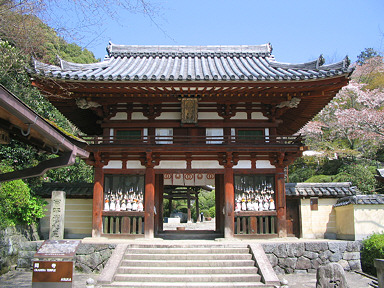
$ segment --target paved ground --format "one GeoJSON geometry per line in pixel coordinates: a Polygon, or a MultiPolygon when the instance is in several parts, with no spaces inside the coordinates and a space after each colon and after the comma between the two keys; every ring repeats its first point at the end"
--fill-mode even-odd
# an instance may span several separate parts
{"type": "MultiPolygon", "coordinates": [[[[32,271],[15,271],[11,271],[7,273],[0,277],[0,287],[5,288],[28,288],[32,287],[32,271]]],[[[279,276],[280,280],[286,279],[290,288],[301,288],[316,287],[316,275],[309,273],[307,274],[288,274],[279,276]]],[[[348,283],[351,288],[361,288],[370,287],[369,284],[373,281],[361,275],[353,272],[346,273],[348,283]]],[[[91,274],[75,273],[74,276],[73,288],[82,288],[86,287],[86,280],[90,278],[97,280],[99,274],[91,274]]]]}

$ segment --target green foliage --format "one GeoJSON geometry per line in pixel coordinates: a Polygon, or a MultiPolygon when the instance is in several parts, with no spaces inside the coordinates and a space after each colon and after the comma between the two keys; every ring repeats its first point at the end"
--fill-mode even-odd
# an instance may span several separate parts
{"type": "Polygon", "coordinates": [[[201,190],[201,192],[199,194],[199,205],[200,211],[205,210],[209,210],[210,208],[215,206],[215,191],[209,191],[201,190]]]}
{"type": "Polygon", "coordinates": [[[368,59],[375,57],[380,56],[380,53],[375,50],[376,49],[370,48],[365,48],[357,57],[357,62],[359,65],[363,65],[367,60],[368,59]]]}
{"type": "Polygon", "coordinates": [[[352,157],[347,157],[335,159],[328,159],[325,157],[313,157],[302,157],[289,166],[289,182],[295,183],[302,182],[322,183],[333,182],[350,182],[359,189],[359,191],[365,194],[370,194],[378,192],[378,184],[375,179],[375,177],[377,166],[377,162],[369,159],[359,159],[352,157]]]}
{"type": "MultiPolygon", "coordinates": [[[[3,229],[9,226],[13,226],[17,224],[31,224],[36,222],[40,218],[44,217],[44,205],[46,205],[45,201],[39,198],[31,196],[29,186],[21,180],[14,180],[16,181],[2,182],[0,188],[0,228],[3,229]]],[[[12,170],[11,169],[2,167],[3,172],[12,170]]]]}
{"type": "Polygon", "coordinates": [[[212,216],[210,217],[216,217],[216,209],[215,208],[217,207],[214,206],[212,207],[208,210],[210,215],[212,216]]]}
{"type": "Polygon", "coordinates": [[[376,181],[373,173],[372,172],[372,168],[366,165],[359,164],[353,163],[354,164],[344,166],[340,169],[340,173],[335,177],[334,182],[350,182],[358,188],[362,192],[365,194],[371,194],[375,193],[376,181]]]}
{"type": "Polygon", "coordinates": [[[318,164],[318,160],[314,157],[302,157],[297,159],[296,159],[294,163],[290,165],[288,170],[289,172],[289,182],[296,183],[304,182],[311,177],[316,174],[319,165],[318,164]]]}
{"type": "Polygon", "coordinates": [[[361,262],[363,271],[372,275],[377,275],[376,269],[374,266],[374,259],[384,259],[384,234],[373,234],[368,238],[364,240],[363,240],[362,244],[361,257],[361,262]]]}
{"type": "Polygon", "coordinates": [[[205,209],[201,211],[203,213],[204,217],[211,217],[211,215],[208,209],[205,209]]]}
{"type": "Polygon", "coordinates": [[[314,175],[305,181],[305,182],[310,183],[324,183],[333,182],[333,177],[329,175],[314,175]]]}

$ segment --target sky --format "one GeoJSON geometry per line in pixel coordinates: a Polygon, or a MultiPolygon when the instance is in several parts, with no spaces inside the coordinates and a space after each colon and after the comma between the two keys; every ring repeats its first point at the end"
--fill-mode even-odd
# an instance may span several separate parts
{"type": "Polygon", "coordinates": [[[103,59],[106,54],[106,47],[109,41],[115,44],[134,45],[254,45],[271,43],[273,48],[273,54],[278,62],[301,63],[316,59],[322,54],[328,63],[342,60],[347,54],[352,61],[356,61],[357,55],[366,48],[372,48],[384,52],[384,0],[277,0],[262,1],[254,0],[155,0],[149,1],[154,5],[154,13],[151,17],[141,13],[133,13],[123,10],[116,14],[114,18],[106,17],[100,20],[99,25],[92,33],[84,34],[78,44],[92,51],[97,58],[103,59]]]}

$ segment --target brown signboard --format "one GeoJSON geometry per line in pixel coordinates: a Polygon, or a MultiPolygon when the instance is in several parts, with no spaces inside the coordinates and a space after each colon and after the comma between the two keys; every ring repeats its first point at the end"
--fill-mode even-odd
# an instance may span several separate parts
{"type": "Polygon", "coordinates": [[[72,287],[73,273],[73,261],[34,261],[33,265],[32,288],[44,287],[72,287]]]}
{"type": "Polygon", "coordinates": [[[75,256],[76,250],[81,241],[77,240],[47,240],[43,242],[43,243],[35,254],[34,257],[39,258],[72,258],[75,256]]]}

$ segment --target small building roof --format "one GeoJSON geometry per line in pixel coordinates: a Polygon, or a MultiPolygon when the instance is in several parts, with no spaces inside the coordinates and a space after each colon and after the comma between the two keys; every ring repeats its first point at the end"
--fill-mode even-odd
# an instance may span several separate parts
{"type": "MultiPolygon", "coordinates": [[[[297,196],[306,197],[312,197],[335,198],[356,195],[358,192],[357,188],[353,186],[348,182],[340,182],[338,183],[286,183],[286,197],[293,197],[297,196]]],[[[42,188],[36,193],[45,198],[51,198],[51,192],[56,190],[65,191],[68,198],[92,198],[93,194],[93,184],[89,183],[44,183],[42,188]]]]}
{"type": "Polygon", "coordinates": [[[35,73],[57,79],[65,80],[88,81],[194,81],[202,80],[207,81],[295,81],[328,78],[350,73],[351,71],[348,67],[350,62],[347,57],[342,61],[328,65],[324,65],[324,60],[322,56],[313,61],[298,64],[284,63],[277,62],[271,54],[272,48],[270,44],[258,45],[218,46],[152,46],[118,45],[110,43],[107,49],[108,55],[102,62],[90,64],[80,64],[69,62],[59,59],[60,65],[58,66],[44,64],[38,61],[34,61],[35,73]]]}
{"type": "Polygon", "coordinates": [[[293,197],[297,196],[300,197],[312,197],[335,198],[339,198],[359,194],[358,189],[349,182],[332,182],[328,183],[286,183],[286,197],[293,197]]]}
{"type": "Polygon", "coordinates": [[[351,204],[356,205],[371,205],[384,204],[384,195],[380,194],[376,194],[372,195],[357,195],[345,197],[338,199],[337,203],[333,206],[337,207],[349,205],[351,204]]]}

